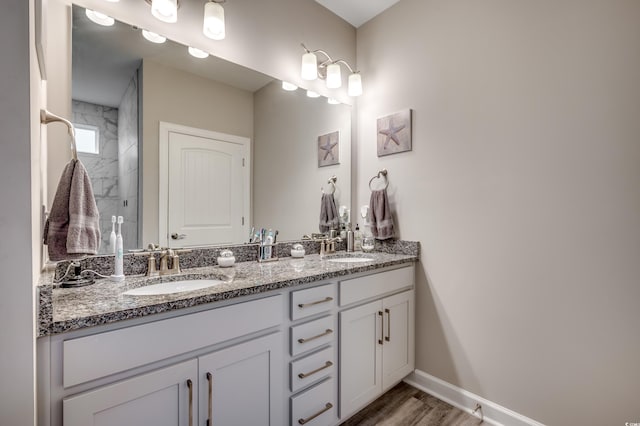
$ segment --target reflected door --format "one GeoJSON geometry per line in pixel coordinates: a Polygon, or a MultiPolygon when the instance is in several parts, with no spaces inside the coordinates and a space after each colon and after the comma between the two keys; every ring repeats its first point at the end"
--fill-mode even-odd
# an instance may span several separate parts
{"type": "Polygon", "coordinates": [[[247,234],[248,212],[249,183],[247,162],[248,154],[248,144],[225,140],[223,135],[198,129],[181,128],[167,131],[168,153],[168,170],[167,246],[172,247],[180,247],[219,244],[233,244],[243,242],[247,234]]]}

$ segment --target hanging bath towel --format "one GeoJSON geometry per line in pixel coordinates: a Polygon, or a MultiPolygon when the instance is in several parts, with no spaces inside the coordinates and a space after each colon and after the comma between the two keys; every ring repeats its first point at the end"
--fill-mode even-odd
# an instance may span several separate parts
{"type": "Polygon", "coordinates": [[[321,200],[320,220],[319,225],[319,229],[321,233],[325,233],[332,229],[338,229],[339,219],[337,210],[334,199],[333,194],[323,194],[321,200]]]}
{"type": "Polygon", "coordinates": [[[64,168],[44,230],[44,242],[48,247],[49,258],[54,261],[77,258],[98,253],[100,242],[99,215],[89,176],[85,168],[79,160],[73,160],[64,168]]]}
{"type": "Polygon", "coordinates": [[[369,218],[368,218],[373,236],[380,241],[394,237],[394,227],[393,220],[388,200],[386,189],[376,190],[371,192],[369,212],[369,218]]]}

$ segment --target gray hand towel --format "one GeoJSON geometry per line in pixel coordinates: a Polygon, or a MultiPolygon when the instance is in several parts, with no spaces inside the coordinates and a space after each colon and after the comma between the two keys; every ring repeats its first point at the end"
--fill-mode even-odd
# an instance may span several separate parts
{"type": "Polygon", "coordinates": [[[389,205],[386,189],[372,191],[370,201],[369,216],[368,218],[372,233],[375,238],[379,240],[389,239],[394,237],[394,227],[392,215],[389,205]]]}
{"type": "Polygon", "coordinates": [[[72,160],[65,168],[61,177],[44,230],[44,244],[48,245],[49,258],[54,261],[81,257],[85,255],[97,254],[100,244],[99,215],[88,173],[80,161],[72,160]]]}
{"type": "Polygon", "coordinates": [[[338,214],[334,199],[333,194],[323,194],[321,199],[320,220],[319,225],[319,229],[321,233],[325,233],[332,229],[338,229],[339,219],[338,214]]]}

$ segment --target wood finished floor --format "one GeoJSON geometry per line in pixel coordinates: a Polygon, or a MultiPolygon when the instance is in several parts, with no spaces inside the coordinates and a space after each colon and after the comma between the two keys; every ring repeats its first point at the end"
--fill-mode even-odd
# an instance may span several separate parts
{"type": "Polygon", "coordinates": [[[483,424],[479,418],[473,416],[405,383],[401,382],[345,422],[340,426],[470,426],[475,426],[483,424]]]}

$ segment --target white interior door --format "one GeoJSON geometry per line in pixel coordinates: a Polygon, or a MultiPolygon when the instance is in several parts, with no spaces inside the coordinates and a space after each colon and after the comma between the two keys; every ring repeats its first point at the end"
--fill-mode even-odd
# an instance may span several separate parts
{"type": "MultiPolygon", "coordinates": [[[[161,123],[161,137],[166,138],[167,171],[166,190],[166,207],[160,206],[161,211],[166,208],[166,232],[160,234],[161,240],[166,237],[167,247],[177,247],[242,243],[247,236],[249,204],[249,169],[248,164],[249,148],[248,139],[191,128],[161,123]],[[164,133],[162,124],[166,124],[164,133]]],[[[161,224],[164,219],[160,214],[161,224]]]]}

